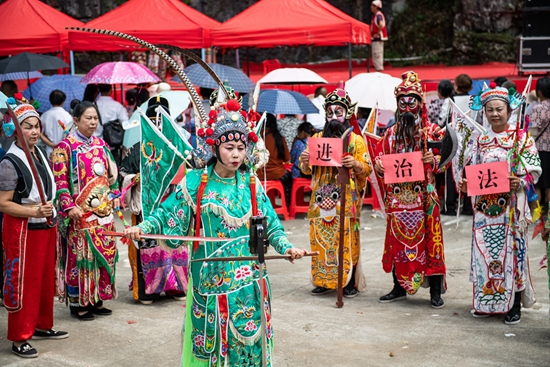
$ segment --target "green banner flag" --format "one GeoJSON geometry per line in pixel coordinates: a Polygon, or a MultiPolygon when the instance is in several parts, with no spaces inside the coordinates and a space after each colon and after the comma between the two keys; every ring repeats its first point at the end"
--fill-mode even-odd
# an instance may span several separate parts
{"type": "Polygon", "coordinates": [[[140,110],[141,116],[141,143],[140,166],[141,178],[140,182],[142,191],[142,212],[144,217],[146,217],[159,206],[168,187],[178,172],[179,168],[184,162],[184,157],[178,150],[159,130],[140,110]]]}

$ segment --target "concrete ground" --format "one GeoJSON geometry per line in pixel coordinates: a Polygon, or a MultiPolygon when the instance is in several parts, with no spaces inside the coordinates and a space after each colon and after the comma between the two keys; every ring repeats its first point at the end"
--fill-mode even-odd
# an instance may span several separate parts
{"type": "MultiPolygon", "coordinates": [[[[378,298],[392,289],[391,275],[384,273],[380,266],[386,222],[366,207],[362,212],[361,233],[362,264],[367,276],[368,288],[353,299],[344,299],[345,305],[341,310],[335,307],[336,293],[315,297],[310,294],[309,259],[302,260],[293,265],[285,261],[271,261],[268,265],[273,291],[273,322],[275,330],[274,367],[313,366],[345,367],[356,366],[550,366],[550,331],[547,269],[539,270],[539,262],[545,250],[540,237],[530,242],[531,273],[538,301],[532,309],[523,309],[521,323],[512,326],[504,325],[503,316],[475,319],[470,314],[472,299],[469,277],[471,222],[470,217],[462,216],[458,229],[453,217],[443,217],[448,291],[444,296],[445,308],[436,310],[430,307],[428,289],[423,289],[406,300],[387,304],[378,303],[378,298]]],[[[125,245],[119,245],[120,257],[117,270],[118,299],[106,304],[114,311],[112,316],[99,318],[91,322],[82,322],[72,318],[64,304],[55,303],[56,328],[70,332],[70,337],[64,340],[31,342],[41,353],[37,360],[23,360],[10,352],[11,342],[6,340],[7,313],[0,309],[0,366],[26,366],[55,367],[74,366],[91,367],[178,366],[181,354],[181,329],[185,310],[184,303],[165,298],[147,306],[136,303],[128,289],[130,270],[125,245]]],[[[299,247],[309,248],[308,223],[303,216],[283,223],[290,240],[299,247]]]]}

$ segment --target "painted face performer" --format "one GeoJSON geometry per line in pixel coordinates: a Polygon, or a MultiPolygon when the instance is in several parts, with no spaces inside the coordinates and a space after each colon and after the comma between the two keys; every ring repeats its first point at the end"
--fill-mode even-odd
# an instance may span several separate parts
{"type": "Polygon", "coordinates": [[[57,187],[57,198],[63,216],[69,220],[66,235],[67,246],[60,251],[65,252],[60,263],[59,276],[60,299],[68,298],[72,317],[84,321],[94,320],[95,315],[110,315],[112,311],[102,306],[104,301],[116,299],[115,272],[116,260],[118,256],[116,242],[113,238],[102,235],[101,231],[111,231],[115,229],[113,209],[119,207],[118,198],[114,198],[118,193],[118,174],[116,164],[108,146],[102,139],[93,135],[99,123],[99,116],[97,108],[93,103],[85,101],[79,103],[74,109],[74,117],[76,129],[57,145],[52,154],[52,165],[57,187]]]}
{"type": "MultiPolygon", "coordinates": [[[[6,276],[3,286],[4,301],[8,314],[8,340],[13,341],[12,352],[23,358],[38,357],[38,352],[26,341],[30,339],[59,339],[68,337],[68,333],[52,329],[54,321],[53,299],[55,287],[54,282],[57,235],[56,212],[52,204],[56,191],[56,185],[45,154],[36,146],[41,130],[41,121],[38,113],[30,104],[25,103],[12,107],[20,125],[22,133],[12,145],[0,163],[0,211],[4,213],[2,237],[4,253],[4,269],[6,276]],[[34,161],[36,173],[30,168],[29,159],[34,161]],[[42,204],[40,193],[42,189],[47,204],[42,204]],[[53,225],[48,225],[46,218],[53,218],[53,225]],[[37,184],[37,179],[42,182],[41,189],[37,184]]],[[[5,129],[7,135],[15,130],[5,129]]]]}
{"type": "MultiPolygon", "coordinates": [[[[364,275],[361,270],[359,258],[360,254],[359,222],[361,194],[365,186],[367,177],[372,171],[371,161],[367,153],[367,149],[362,136],[351,132],[344,138],[344,146],[348,147],[342,159],[342,166],[349,168],[350,176],[350,182],[343,194],[340,185],[337,181],[338,167],[316,167],[312,168],[309,164],[309,153],[307,149],[300,156],[300,168],[303,173],[312,175],[312,193],[308,216],[310,223],[310,242],[312,251],[320,251],[319,255],[312,260],[312,268],[311,272],[312,282],[315,287],[312,291],[312,295],[319,295],[338,289],[338,249],[340,244],[344,244],[344,267],[343,284],[345,297],[355,297],[366,285],[364,275]],[[344,239],[340,239],[340,195],[346,195],[346,206],[344,239]]],[[[327,96],[325,101],[326,121],[324,131],[313,136],[314,138],[323,137],[340,138],[345,131],[349,129],[355,118],[353,114],[355,106],[344,89],[338,88],[327,96]]]]}
{"type": "Polygon", "coordinates": [[[445,290],[445,275],[444,250],[438,196],[434,189],[435,183],[435,174],[444,171],[445,167],[439,167],[441,157],[426,149],[424,142],[426,138],[431,141],[440,139],[439,126],[428,122],[423,104],[423,91],[417,73],[410,71],[402,75],[403,82],[394,89],[398,107],[396,114],[396,124],[387,130],[379,144],[378,155],[375,160],[375,169],[382,177],[386,171],[381,159],[381,155],[423,151],[423,161],[426,173],[426,181],[385,184],[385,208],[387,215],[387,226],[384,253],[382,260],[384,271],[393,273],[394,286],[391,292],[380,298],[380,302],[391,302],[405,298],[407,294],[415,294],[422,284],[430,286],[431,305],[435,308],[443,307],[444,303],[440,296],[445,290]]]}
{"type": "MultiPolygon", "coordinates": [[[[486,317],[492,314],[506,314],[504,321],[507,324],[517,324],[521,317],[521,303],[525,307],[531,307],[535,302],[533,286],[530,275],[527,240],[528,225],[533,221],[531,210],[529,206],[529,189],[538,179],[542,171],[540,160],[533,138],[525,131],[510,127],[509,120],[512,110],[521,104],[523,98],[517,94],[500,87],[484,91],[470,101],[471,110],[484,109],[490,126],[489,130],[479,136],[473,151],[470,164],[480,164],[501,161],[508,162],[509,170],[510,192],[471,197],[474,214],[470,279],[473,284],[473,295],[474,317],[486,317]]],[[[467,191],[468,180],[464,179],[458,183],[462,191],[467,191]]]]}
{"type": "MultiPolygon", "coordinates": [[[[189,249],[191,260],[210,257],[249,256],[249,220],[254,212],[267,217],[267,235],[270,245],[281,254],[290,254],[293,259],[302,257],[306,251],[294,248],[285,236],[283,228],[269,200],[245,164],[245,158],[257,137],[251,130],[254,126],[236,100],[230,100],[210,111],[208,122],[201,125],[197,131],[202,152],[211,155],[203,157],[208,162],[205,170],[193,170],[188,172],[175,191],[149,216],[137,226],[124,230],[127,236],[135,240],[143,233],[152,233],[176,235],[199,234],[201,227],[203,236],[235,239],[227,242],[195,242],[189,249]]],[[[272,337],[269,279],[265,276],[268,303],[260,304],[258,283],[259,267],[255,261],[189,262],[189,280],[184,337],[183,366],[241,366],[244,355],[248,366],[261,366],[262,341],[260,329],[261,313],[265,314],[267,322],[267,365],[271,365],[272,337]]]]}

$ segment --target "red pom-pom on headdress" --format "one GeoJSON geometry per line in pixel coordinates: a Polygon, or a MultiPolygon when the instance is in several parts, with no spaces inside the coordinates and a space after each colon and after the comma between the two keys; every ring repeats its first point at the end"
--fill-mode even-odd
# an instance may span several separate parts
{"type": "Polygon", "coordinates": [[[232,99],[227,101],[226,106],[228,111],[238,111],[241,109],[241,105],[240,104],[237,100],[232,99]]]}
{"type": "Polygon", "coordinates": [[[242,116],[246,119],[247,119],[248,115],[246,111],[245,110],[241,110],[240,112],[242,116]]]}
{"type": "Polygon", "coordinates": [[[250,132],[248,135],[248,140],[254,143],[258,142],[258,137],[255,132],[250,132]]]}
{"type": "Polygon", "coordinates": [[[215,110],[211,110],[208,115],[209,118],[212,119],[216,119],[217,115],[217,112],[215,110]]]}
{"type": "Polygon", "coordinates": [[[197,130],[197,135],[202,138],[205,136],[205,129],[201,128],[197,130]]]}
{"type": "Polygon", "coordinates": [[[490,82],[489,87],[489,88],[493,89],[497,87],[497,85],[494,81],[490,82]]]}
{"type": "Polygon", "coordinates": [[[16,93],[14,94],[14,98],[19,101],[21,101],[23,98],[23,96],[21,92],[16,93]]]}
{"type": "Polygon", "coordinates": [[[211,146],[213,146],[215,142],[214,139],[211,138],[207,138],[206,141],[207,144],[211,146]]]}
{"type": "Polygon", "coordinates": [[[207,130],[206,128],[205,134],[208,136],[212,136],[214,134],[214,130],[212,128],[208,128],[207,130]]]}

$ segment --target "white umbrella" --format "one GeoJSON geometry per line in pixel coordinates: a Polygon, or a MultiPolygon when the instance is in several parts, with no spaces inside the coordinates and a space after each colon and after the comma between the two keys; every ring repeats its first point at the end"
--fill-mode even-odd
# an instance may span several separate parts
{"type": "Polygon", "coordinates": [[[382,110],[388,110],[395,111],[397,107],[394,91],[395,87],[400,84],[402,80],[387,74],[376,72],[374,73],[362,73],[355,76],[345,83],[345,88],[353,102],[358,102],[358,107],[369,108],[374,108],[378,102],[378,108],[382,110]]]}
{"type": "Polygon", "coordinates": [[[329,84],[326,80],[316,73],[308,69],[304,68],[280,68],[272,71],[267,74],[258,81],[258,83],[265,84],[329,84]]]}

